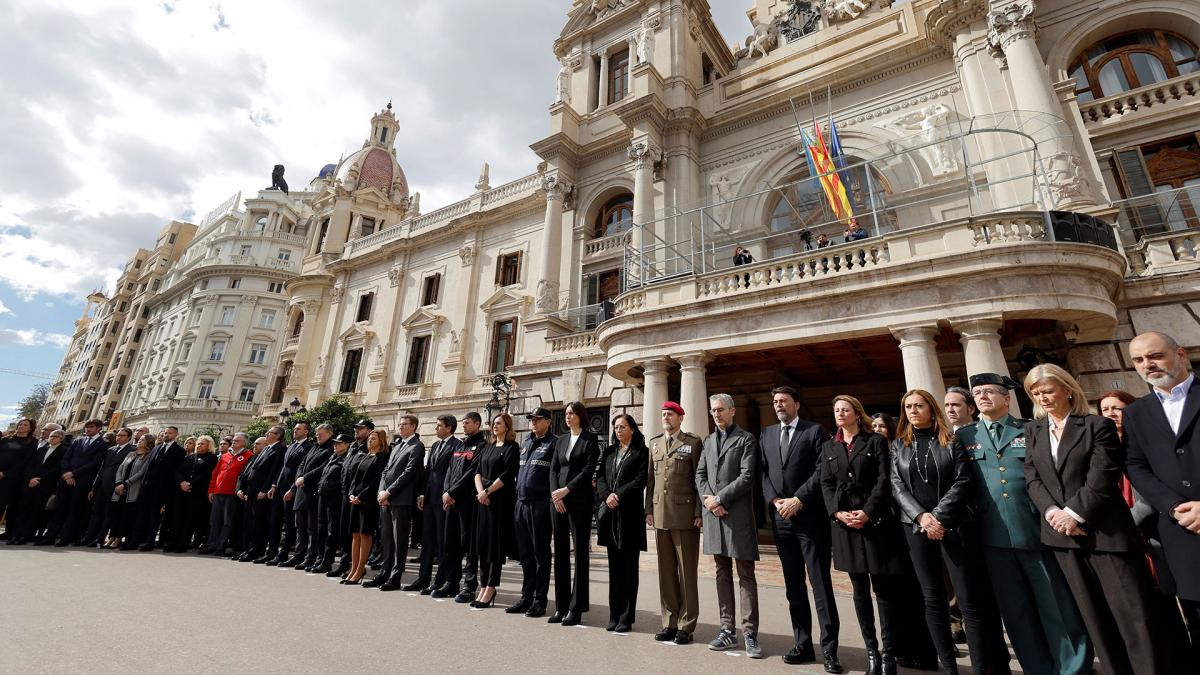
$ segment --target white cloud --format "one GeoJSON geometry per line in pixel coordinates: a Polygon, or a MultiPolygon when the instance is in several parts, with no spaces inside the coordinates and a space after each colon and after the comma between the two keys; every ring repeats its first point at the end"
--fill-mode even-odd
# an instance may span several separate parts
{"type": "Polygon", "coordinates": [[[58,333],[40,331],[35,329],[14,329],[0,328],[0,345],[34,346],[53,345],[64,348],[71,344],[71,336],[58,333]]]}
{"type": "Polygon", "coordinates": [[[0,300],[0,315],[13,314],[13,312],[0,300]]]}

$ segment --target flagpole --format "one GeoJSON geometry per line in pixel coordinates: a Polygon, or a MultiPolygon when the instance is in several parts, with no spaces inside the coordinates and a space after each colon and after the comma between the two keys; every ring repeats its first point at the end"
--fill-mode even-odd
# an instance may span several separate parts
{"type": "MultiPolygon", "coordinates": [[[[815,130],[818,125],[815,114],[815,106],[812,92],[809,88],[808,93],[810,108],[810,113],[812,118],[812,122],[815,130]]],[[[821,183],[821,179],[819,176],[819,168],[814,166],[814,174],[813,179],[821,183]]]]}

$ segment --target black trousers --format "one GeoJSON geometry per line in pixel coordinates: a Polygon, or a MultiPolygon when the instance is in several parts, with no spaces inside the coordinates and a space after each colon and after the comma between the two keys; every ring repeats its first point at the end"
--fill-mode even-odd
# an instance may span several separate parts
{"type": "Polygon", "coordinates": [[[798,523],[793,520],[785,520],[773,513],[772,524],[785,582],[785,589],[794,636],[794,646],[801,651],[812,650],[812,616],[805,579],[806,569],[808,582],[812,587],[814,601],[820,626],[820,652],[837,653],[840,623],[831,580],[831,543],[828,523],[823,518],[819,524],[798,523]]]}
{"type": "Polygon", "coordinates": [[[49,539],[60,539],[70,542],[74,541],[82,535],[87,523],[89,502],[86,496],[91,488],[91,478],[83,476],[72,487],[60,479],[55,491],[55,507],[45,537],[49,539]]]}
{"type": "Polygon", "coordinates": [[[992,594],[981,547],[969,537],[964,541],[949,537],[939,542],[906,528],[905,535],[914,569],[921,587],[925,606],[925,620],[942,664],[947,665],[955,662],[955,648],[951,635],[945,575],[949,573],[962,613],[974,673],[983,673],[994,665],[997,672],[1007,672],[1008,652],[1004,641],[998,608],[992,594]]]}
{"type": "Polygon", "coordinates": [[[607,546],[607,553],[609,569],[609,620],[618,624],[626,624],[632,626],[635,620],[639,580],[638,564],[641,551],[636,548],[629,550],[622,549],[616,546],[607,546]]]}
{"type": "Polygon", "coordinates": [[[445,572],[440,563],[444,555],[446,522],[446,514],[439,499],[434,501],[426,501],[418,519],[422,522],[422,533],[420,561],[417,583],[436,588],[441,586],[445,581],[445,572]],[[436,562],[438,566],[436,579],[433,575],[433,567],[436,562]]]}
{"type": "Polygon", "coordinates": [[[88,524],[83,536],[84,541],[102,538],[105,533],[104,526],[108,518],[108,513],[111,507],[112,489],[102,490],[97,489],[91,501],[91,512],[88,524]]]}
{"type": "Polygon", "coordinates": [[[273,558],[278,554],[282,528],[288,503],[284,502],[282,498],[283,493],[277,490],[275,499],[264,500],[270,503],[270,507],[267,511],[267,517],[265,541],[265,547],[266,555],[273,558]]]}
{"type": "Polygon", "coordinates": [[[591,522],[592,514],[585,504],[566,504],[567,512],[562,514],[551,508],[554,549],[554,569],[556,608],[557,612],[581,614],[589,610],[589,579],[591,522]]]}
{"type": "Polygon", "coordinates": [[[121,521],[123,513],[126,509],[125,496],[120,496],[117,501],[108,503],[104,511],[104,519],[96,535],[102,544],[108,536],[119,537],[123,536],[121,525],[121,521]]]}
{"type": "Polygon", "coordinates": [[[258,557],[265,554],[267,545],[268,531],[274,506],[272,499],[256,499],[254,494],[249,494],[244,503],[243,528],[243,549],[245,553],[258,557]]]}
{"type": "Polygon", "coordinates": [[[1200,661],[1200,601],[1182,599],[1182,597],[1179,602],[1187,629],[1191,639],[1191,657],[1193,662],[1200,661]]]}
{"type": "Polygon", "coordinates": [[[379,527],[380,532],[382,565],[379,573],[385,579],[399,583],[405,570],[410,540],[413,506],[389,506],[381,508],[379,527]]]}
{"type": "Polygon", "coordinates": [[[1117,553],[1090,552],[1079,550],[1051,549],[1063,573],[1086,626],[1102,672],[1125,675],[1180,672],[1181,663],[1172,655],[1176,650],[1161,639],[1163,624],[1157,609],[1151,577],[1143,555],[1139,552],[1117,553]],[[1109,602],[1115,589],[1120,589],[1120,601],[1109,602]]]}
{"type": "Polygon", "coordinates": [[[165,526],[170,520],[163,517],[170,495],[169,486],[157,489],[144,482],[139,495],[139,515],[134,536],[138,543],[148,543],[152,546],[156,544],[161,526],[164,542],[167,538],[169,528],[165,526]]]}
{"type": "Polygon", "coordinates": [[[207,535],[211,518],[211,505],[206,492],[196,490],[185,492],[177,489],[170,513],[172,518],[170,530],[171,536],[169,547],[179,550],[183,550],[202,543],[207,535]]]}
{"type": "Polygon", "coordinates": [[[551,505],[549,501],[518,501],[515,508],[514,519],[514,532],[523,573],[521,596],[522,601],[529,601],[544,606],[548,603],[548,594],[551,570],[551,505]]]}
{"type": "MultiPolygon", "coordinates": [[[[278,518],[281,530],[278,536],[278,558],[281,562],[288,557],[294,546],[297,546],[297,539],[298,527],[296,517],[296,512],[293,507],[295,502],[294,495],[292,500],[286,501],[279,497],[277,501],[279,510],[278,518]]],[[[279,488],[276,493],[287,492],[283,488],[279,488]]]]}
{"type": "Polygon", "coordinates": [[[10,475],[0,480],[0,516],[5,520],[5,533],[10,537],[17,536],[18,526],[20,520],[19,511],[22,477],[15,475],[10,475]]]}
{"type": "MultiPolygon", "coordinates": [[[[923,664],[932,665],[937,664],[938,656],[926,622],[923,591],[913,570],[909,567],[904,574],[896,578],[897,585],[895,599],[891,606],[891,623],[894,642],[892,653],[899,659],[905,659],[923,664]]],[[[956,604],[952,604],[950,611],[950,626],[955,627],[954,613],[956,604]]]]}
{"type": "Polygon", "coordinates": [[[53,481],[43,481],[36,487],[30,488],[27,483],[22,486],[20,499],[21,505],[17,533],[21,538],[32,539],[45,524],[47,516],[45,506],[50,497],[54,492],[56,485],[53,481]]]}
{"type": "Polygon", "coordinates": [[[295,539],[296,545],[293,557],[300,559],[307,566],[316,565],[321,554],[323,539],[320,535],[319,508],[319,498],[315,495],[308,498],[304,508],[292,511],[292,518],[295,531],[295,539]]]}
{"type": "Polygon", "coordinates": [[[340,491],[331,493],[321,493],[318,499],[317,516],[317,547],[320,551],[320,565],[332,566],[339,552],[342,556],[342,564],[348,567],[350,562],[350,537],[347,529],[343,526],[342,513],[342,502],[344,498],[340,491]]]}
{"type": "Polygon", "coordinates": [[[866,649],[870,651],[879,651],[881,638],[884,653],[893,653],[895,643],[892,622],[899,580],[893,575],[880,575],[864,573],[849,573],[852,586],[854,608],[866,649]],[[878,608],[880,633],[876,637],[875,614],[872,605],[872,587],[878,608]]]}
{"type": "Polygon", "coordinates": [[[498,587],[501,581],[504,559],[499,560],[481,559],[479,565],[478,581],[481,586],[485,586],[498,587]]]}
{"type": "Polygon", "coordinates": [[[473,546],[474,532],[474,518],[473,503],[456,503],[446,511],[445,547],[440,567],[445,569],[445,584],[453,588],[462,583],[461,589],[468,593],[474,593],[479,585],[478,575],[479,560],[473,546]]]}

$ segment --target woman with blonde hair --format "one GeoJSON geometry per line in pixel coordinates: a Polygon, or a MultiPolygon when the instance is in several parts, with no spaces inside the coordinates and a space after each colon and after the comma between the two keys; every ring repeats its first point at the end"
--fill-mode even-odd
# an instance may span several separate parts
{"type": "Polygon", "coordinates": [[[373,429],[367,439],[367,453],[351,466],[348,482],[347,498],[350,505],[351,559],[351,568],[346,577],[340,583],[348,585],[359,585],[364,575],[379,521],[380,511],[376,496],[381,475],[387,459],[388,444],[386,433],[380,429],[373,429]]]}
{"type": "Polygon", "coordinates": [[[194,454],[196,450],[197,438],[193,436],[189,436],[184,440],[183,444],[185,451],[186,455],[190,455],[194,454]]]}
{"type": "Polygon", "coordinates": [[[982,672],[991,666],[1002,673],[1008,660],[998,609],[991,593],[982,546],[971,521],[972,475],[969,470],[967,453],[954,444],[953,428],[936,398],[928,391],[913,388],[900,398],[902,414],[892,446],[893,456],[889,478],[901,521],[905,526],[905,541],[924,599],[924,618],[944,672],[956,672],[955,649],[950,626],[945,575],[949,575],[958,598],[974,671],[982,672]]]}
{"type": "Polygon", "coordinates": [[[183,553],[193,547],[204,547],[211,516],[211,503],[208,497],[208,489],[217,461],[214,441],[211,436],[203,435],[189,439],[193,444],[193,450],[187,454],[176,471],[174,505],[170,512],[172,517],[171,540],[164,548],[168,552],[183,553]]]}
{"type": "Polygon", "coordinates": [[[505,412],[494,416],[491,422],[492,441],[481,449],[474,479],[477,501],[475,514],[476,548],[479,559],[479,591],[475,600],[470,603],[471,609],[482,609],[492,606],[501,577],[501,570],[506,558],[517,557],[514,532],[515,484],[519,466],[519,450],[511,416],[505,412]]]}
{"type": "Polygon", "coordinates": [[[1076,379],[1059,366],[1044,363],[1031,369],[1024,379],[1024,388],[1034,403],[1035,420],[1026,425],[1027,455],[1024,470],[1029,495],[1042,517],[1041,542],[1051,550],[1063,572],[1090,635],[1104,673],[1156,673],[1179,672],[1161,636],[1165,633],[1156,605],[1150,573],[1141,552],[1142,543],[1119,487],[1125,457],[1113,420],[1090,413],[1085,393],[1076,379]],[[1123,589],[1121,602],[1109,602],[1104,589],[1123,589]]]}

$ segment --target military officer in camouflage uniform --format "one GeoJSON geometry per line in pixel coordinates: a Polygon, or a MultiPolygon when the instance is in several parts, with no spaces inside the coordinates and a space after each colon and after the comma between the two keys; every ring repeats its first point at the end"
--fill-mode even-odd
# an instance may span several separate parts
{"type": "Polygon", "coordinates": [[[972,394],[980,414],[978,422],[957,430],[954,442],[967,454],[972,471],[981,537],[991,581],[1012,646],[1025,673],[1053,675],[1091,672],[1092,656],[1084,626],[1066,580],[1053,556],[1040,543],[1040,517],[1025,488],[1024,467],[1026,452],[1024,429],[1028,421],[1009,414],[1013,389],[1019,385],[1009,377],[993,373],[980,373],[969,377],[972,394]]]}
{"type": "Polygon", "coordinates": [[[697,577],[701,521],[701,505],[695,482],[695,473],[702,449],[702,439],[679,429],[685,411],[677,403],[669,401],[663,404],[661,413],[663,432],[650,440],[650,462],[646,492],[646,522],[654,528],[657,555],[663,629],[654,636],[657,641],[684,645],[692,641],[699,610],[697,577]]]}

